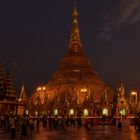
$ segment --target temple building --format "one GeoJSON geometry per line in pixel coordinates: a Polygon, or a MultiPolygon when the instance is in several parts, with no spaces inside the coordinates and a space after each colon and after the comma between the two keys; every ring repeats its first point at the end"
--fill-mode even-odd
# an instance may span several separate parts
{"type": "Polygon", "coordinates": [[[69,116],[70,115],[89,117],[112,116],[116,115],[117,116],[128,116],[133,115],[138,112],[140,112],[140,95],[134,90],[130,92],[130,93],[126,95],[125,86],[121,83],[115,92],[111,90],[109,86],[103,81],[97,73],[87,55],[86,54],[80,38],[80,32],[78,24],[78,13],[75,5],[72,16],[73,17],[72,24],[72,28],[69,39],[65,54],[60,63],[58,68],[49,81],[46,81],[46,84],[42,86],[42,85],[37,88],[34,94],[30,97],[27,96],[25,90],[23,83],[19,97],[16,95],[12,81],[11,73],[8,68],[5,74],[2,64],[0,67],[0,114],[9,114],[11,113],[16,115],[22,115],[25,113],[31,115],[41,115],[45,114],[50,115],[58,115],[60,116],[65,115],[69,116]]]}
{"type": "Polygon", "coordinates": [[[26,93],[25,88],[23,83],[22,82],[21,90],[20,94],[18,98],[18,104],[17,115],[21,115],[25,114],[23,113],[28,114],[29,107],[28,109],[29,101],[28,103],[29,100],[27,99],[29,99],[26,93]]]}
{"type": "Polygon", "coordinates": [[[112,115],[114,111],[114,105],[113,101],[114,97],[114,93],[108,86],[100,77],[95,70],[86,54],[80,38],[80,33],[78,25],[78,13],[76,7],[75,7],[72,15],[73,19],[72,24],[72,28],[69,41],[67,47],[67,51],[60,63],[58,70],[53,74],[52,79],[49,80],[45,86],[39,87],[38,88],[31,98],[32,109],[33,113],[37,114],[41,114],[44,112],[48,113],[46,114],[62,115],[66,114],[67,115],[72,115],[93,116],[108,115],[112,115]]]}
{"type": "Polygon", "coordinates": [[[125,89],[123,84],[121,83],[119,87],[118,86],[117,90],[116,103],[115,101],[116,106],[115,110],[116,112],[114,113],[118,116],[120,115],[124,116],[128,116],[130,113],[130,107],[129,102],[126,97],[125,93],[125,89]]]}
{"type": "Polygon", "coordinates": [[[18,105],[17,96],[15,92],[15,91],[12,80],[11,74],[8,68],[7,67],[7,71],[5,75],[4,72],[3,67],[4,66],[0,65],[0,114],[11,114],[9,113],[15,114],[17,113],[17,109],[18,105]]]}

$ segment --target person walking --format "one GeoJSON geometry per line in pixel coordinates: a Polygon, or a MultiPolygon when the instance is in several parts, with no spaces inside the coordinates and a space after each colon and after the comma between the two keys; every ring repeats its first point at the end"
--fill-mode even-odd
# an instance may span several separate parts
{"type": "Polygon", "coordinates": [[[139,113],[138,120],[138,131],[140,131],[140,115],[139,113]]]}
{"type": "Polygon", "coordinates": [[[37,133],[38,131],[39,133],[40,123],[40,119],[38,115],[36,122],[37,133]]]}
{"type": "Polygon", "coordinates": [[[122,127],[122,121],[120,117],[118,120],[118,127],[121,131],[122,127]]]}
{"type": "Polygon", "coordinates": [[[15,139],[16,135],[15,124],[14,116],[12,115],[9,119],[9,123],[11,135],[11,139],[15,139]]]}
{"type": "Polygon", "coordinates": [[[22,137],[26,137],[27,135],[27,131],[28,119],[25,113],[22,119],[22,123],[21,134],[22,137]]]}
{"type": "Polygon", "coordinates": [[[138,117],[136,113],[134,120],[134,125],[136,130],[137,129],[138,123],[138,117]]]}
{"type": "Polygon", "coordinates": [[[32,137],[33,132],[34,128],[34,122],[32,118],[30,118],[29,121],[30,135],[32,137]]]}
{"type": "Polygon", "coordinates": [[[47,126],[47,116],[48,115],[44,114],[42,119],[43,123],[43,127],[46,128],[47,126]]]}
{"type": "Polygon", "coordinates": [[[6,120],[4,115],[2,115],[1,117],[0,115],[1,124],[2,128],[5,128],[6,124],[6,120]]]}

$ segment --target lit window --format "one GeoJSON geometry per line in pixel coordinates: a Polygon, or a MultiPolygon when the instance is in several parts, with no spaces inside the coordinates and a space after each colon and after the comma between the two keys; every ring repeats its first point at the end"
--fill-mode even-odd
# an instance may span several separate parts
{"type": "Polygon", "coordinates": [[[106,109],[103,109],[103,115],[108,116],[108,109],[104,108],[106,109]]]}
{"type": "Polygon", "coordinates": [[[88,110],[86,109],[84,109],[84,116],[88,116],[88,110]]]}
{"type": "Polygon", "coordinates": [[[27,116],[29,114],[28,110],[26,110],[25,113],[27,116]]]}
{"type": "Polygon", "coordinates": [[[35,113],[36,117],[38,114],[38,112],[36,110],[35,113]]]}
{"type": "Polygon", "coordinates": [[[120,111],[121,116],[125,116],[126,115],[126,111],[123,107],[120,111]]]}
{"type": "Polygon", "coordinates": [[[54,115],[58,115],[58,109],[55,109],[54,111],[54,115]]]}
{"type": "Polygon", "coordinates": [[[72,109],[70,109],[70,115],[74,115],[74,110],[72,109]]]}

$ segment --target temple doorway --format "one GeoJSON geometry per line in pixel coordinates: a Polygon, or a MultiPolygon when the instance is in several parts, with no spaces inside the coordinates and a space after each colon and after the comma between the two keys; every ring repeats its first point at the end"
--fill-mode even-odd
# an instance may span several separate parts
{"type": "Polygon", "coordinates": [[[58,109],[55,109],[53,113],[55,116],[58,115],[58,109]]]}
{"type": "Polygon", "coordinates": [[[126,116],[126,112],[125,108],[121,108],[120,111],[120,115],[122,116],[126,116]]]}
{"type": "Polygon", "coordinates": [[[71,108],[69,114],[72,115],[74,115],[74,110],[72,109],[71,108]]]}
{"type": "Polygon", "coordinates": [[[83,113],[86,118],[88,115],[88,109],[84,109],[84,112],[83,113]]]}
{"type": "Polygon", "coordinates": [[[109,109],[105,108],[103,110],[103,116],[108,116],[108,110],[109,109]]]}

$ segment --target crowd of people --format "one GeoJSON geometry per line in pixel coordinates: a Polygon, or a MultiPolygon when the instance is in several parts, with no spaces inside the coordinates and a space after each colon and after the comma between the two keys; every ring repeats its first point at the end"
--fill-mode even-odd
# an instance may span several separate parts
{"type": "Polygon", "coordinates": [[[23,138],[27,136],[32,136],[34,131],[39,132],[40,128],[41,125],[48,130],[57,129],[65,129],[69,127],[82,126],[84,123],[87,128],[88,128],[92,126],[92,123],[88,120],[90,119],[86,119],[85,122],[81,119],[81,116],[78,116],[76,119],[74,115],[68,116],[66,117],[65,115],[57,117],[59,116],[55,115],[57,116],[50,116],[45,115],[41,116],[29,116],[25,114],[22,116],[15,116],[11,114],[9,115],[5,115],[7,116],[1,115],[0,118],[0,127],[5,129],[6,132],[10,132],[11,134],[11,139],[14,139],[16,136],[16,131],[20,131],[21,135],[23,138]]]}
{"type": "MultiPolygon", "coordinates": [[[[49,115],[48,116],[44,114],[43,116],[29,116],[25,114],[22,116],[15,116],[11,114],[6,116],[2,115],[0,117],[0,127],[6,129],[4,130],[11,133],[11,139],[14,139],[16,136],[16,131],[19,131],[21,135],[22,138],[26,137],[27,135],[31,137],[32,137],[34,131],[38,132],[40,131],[40,127],[41,125],[49,131],[55,129],[62,129],[73,128],[83,126],[87,129],[91,129],[95,123],[95,119],[93,118],[82,118],[80,115],[76,117],[74,115],[68,116],[63,115],[58,117],[57,115],[53,116],[49,115]]],[[[140,132],[140,115],[139,115],[134,118],[135,128],[139,130],[140,132]]],[[[117,119],[117,125],[120,130],[122,127],[122,117],[121,117],[117,119]]],[[[112,123],[112,125],[116,125],[116,119],[114,116],[112,123]]],[[[106,117],[105,119],[103,116],[102,121],[106,121],[106,117]]]]}

